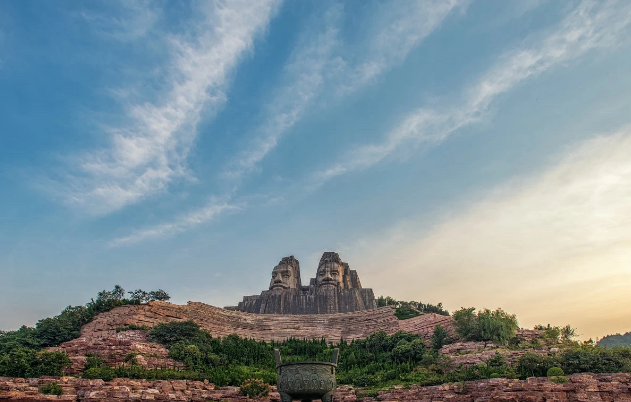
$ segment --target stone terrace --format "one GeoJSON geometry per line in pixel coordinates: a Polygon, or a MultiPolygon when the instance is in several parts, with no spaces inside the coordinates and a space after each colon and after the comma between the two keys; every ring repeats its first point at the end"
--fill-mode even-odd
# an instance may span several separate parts
{"type": "Polygon", "coordinates": [[[193,320],[214,336],[222,337],[232,334],[263,341],[282,340],[292,337],[297,338],[324,338],[328,341],[350,340],[367,337],[374,332],[383,331],[390,334],[400,330],[417,333],[426,338],[430,337],[436,323],[440,323],[450,329],[452,317],[431,314],[427,314],[407,320],[401,321],[396,318],[393,308],[387,307],[347,313],[312,315],[288,315],[252,314],[224,309],[197,302],[190,302],[186,305],[179,305],[163,302],[153,302],[146,305],[133,305],[120,307],[100,315],[82,328],[82,336],[109,337],[115,328],[131,325],[145,325],[151,327],[159,323],[172,321],[193,320]]]}

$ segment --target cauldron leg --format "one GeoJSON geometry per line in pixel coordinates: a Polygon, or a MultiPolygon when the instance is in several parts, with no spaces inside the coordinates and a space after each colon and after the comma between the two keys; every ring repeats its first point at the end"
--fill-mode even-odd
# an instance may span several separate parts
{"type": "Polygon", "coordinates": [[[323,394],[322,399],[321,397],[322,402],[333,402],[333,392],[329,392],[324,395],[323,394]]]}
{"type": "Polygon", "coordinates": [[[279,393],[281,397],[281,402],[292,402],[292,398],[289,394],[282,392],[279,393]]]}

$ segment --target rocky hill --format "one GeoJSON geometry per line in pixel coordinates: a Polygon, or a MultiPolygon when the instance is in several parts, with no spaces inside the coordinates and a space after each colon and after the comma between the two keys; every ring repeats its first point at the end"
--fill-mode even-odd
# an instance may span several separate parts
{"type": "Polygon", "coordinates": [[[310,315],[288,315],[254,314],[228,310],[197,302],[189,302],[186,306],[157,301],[142,305],[126,305],[98,315],[94,320],[83,327],[79,338],[63,343],[58,347],[53,349],[66,351],[73,363],[68,373],[78,373],[85,363],[86,354],[93,354],[102,358],[109,364],[121,364],[129,353],[137,354],[136,361],[146,367],[178,367],[182,364],[167,357],[168,352],[163,346],[146,341],[146,331],[128,328],[149,327],[168,322],[192,320],[215,337],[223,337],[232,334],[261,341],[281,341],[289,338],[324,339],[333,342],[365,338],[379,330],[391,334],[400,330],[417,334],[426,339],[430,338],[437,323],[450,330],[452,325],[452,317],[435,314],[425,314],[406,320],[396,319],[394,308],[388,307],[345,313],[310,315]]]}

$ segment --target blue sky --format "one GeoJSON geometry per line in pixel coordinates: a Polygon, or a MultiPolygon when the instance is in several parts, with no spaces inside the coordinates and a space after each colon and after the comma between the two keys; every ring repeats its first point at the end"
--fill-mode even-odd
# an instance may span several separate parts
{"type": "Polygon", "coordinates": [[[176,303],[199,301],[219,306],[230,305],[266,287],[271,270],[283,256],[294,255],[300,260],[304,278],[313,276],[322,251],[336,251],[360,274],[363,285],[395,298],[445,304],[450,311],[465,306],[502,308],[517,314],[523,327],[541,323],[576,326],[584,338],[630,330],[631,233],[631,3],[624,1],[448,1],[188,2],[160,1],[56,3],[25,0],[0,3],[0,329],[11,329],[54,314],[68,305],[84,304],[100,290],[119,284],[129,290],[164,288],[176,303]]]}

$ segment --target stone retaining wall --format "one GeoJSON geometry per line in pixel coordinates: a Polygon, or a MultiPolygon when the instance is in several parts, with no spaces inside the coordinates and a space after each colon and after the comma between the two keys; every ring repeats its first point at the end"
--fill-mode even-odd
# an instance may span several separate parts
{"type": "MultiPolygon", "coordinates": [[[[349,387],[339,387],[334,397],[334,402],[384,402],[388,401],[453,402],[601,402],[631,402],[631,374],[576,374],[569,376],[569,383],[559,384],[551,382],[546,378],[530,378],[524,381],[520,380],[496,379],[467,382],[428,387],[412,386],[408,388],[400,387],[387,391],[380,391],[376,397],[358,397],[356,391],[349,387]]],[[[237,387],[228,387],[216,388],[208,382],[175,380],[167,381],[157,381],[118,379],[108,382],[67,377],[44,377],[37,379],[5,378],[0,377],[0,401],[25,402],[50,401],[55,400],[95,402],[137,402],[150,400],[159,401],[186,401],[196,402],[217,401],[244,402],[247,398],[239,394],[237,387]],[[40,387],[55,381],[65,390],[61,397],[43,395],[38,391],[40,387]]],[[[281,399],[274,389],[269,397],[253,399],[257,402],[277,402],[281,399]]]]}

